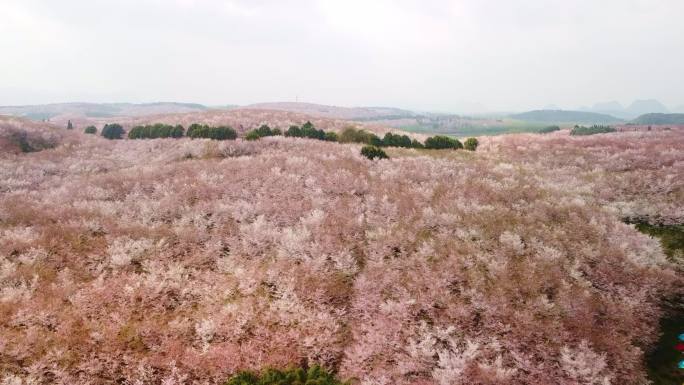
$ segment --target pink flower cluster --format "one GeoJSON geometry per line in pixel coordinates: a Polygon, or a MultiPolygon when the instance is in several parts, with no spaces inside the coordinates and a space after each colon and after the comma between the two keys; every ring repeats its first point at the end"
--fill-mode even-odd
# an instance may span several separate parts
{"type": "Polygon", "coordinates": [[[222,384],[235,370],[318,363],[362,384],[639,384],[645,381],[643,354],[656,338],[660,297],[674,293],[680,281],[657,242],[620,221],[622,215],[637,212],[651,218],[681,220],[682,132],[575,138],[520,135],[485,140],[480,153],[390,150],[391,160],[370,161],[359,155],[359,146],[280,137],[220,143],[204,140],[109,141],[85,136],[79,142],[36,153],[0,156],[0,384],[222,384]],[[631,186],[641,178],[646,190],[631,186]]]}

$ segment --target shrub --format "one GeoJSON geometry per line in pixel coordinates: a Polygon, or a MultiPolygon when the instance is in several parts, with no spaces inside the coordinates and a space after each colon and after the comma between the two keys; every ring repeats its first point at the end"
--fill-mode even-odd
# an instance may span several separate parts
{"type": "Polygon", "coordinates": [[[388,157],[386,153],[380,148],[376,146],[370,145],[366,145],[368,146],[364,146],[361,150],[361,154],[367,158],[372,160],[377,158],[378,159],[388,159],[388,157]]]}
{"type": "Polygon", "coordinates": [[[288,369],[284,370],[268,369],[259,374],[249,371],[240,372],[229,379],[226,385],[343,385],[348,384],[338,380],[331,374],[324,369],[316,365],[311,367],[306,371],[301,368],[288,369]]]}
{"type": "Polygon", "coordinates": [[[412,143],[411,138],[406,135],[401,135],[390,133],[386,133],[382,140],[382,146],[401,147],[408,148],[412,147],[412,143]]]}
{"type": "Polygon", "coordinates": [[[555,125],[551,125],[553,126],[548,126],[538,130],[538,133],[543,133],[541,134],[554,132],[560,130],[560,127],[555,125]]]}
{"type": "Polygon", "coordinates": [[[570,135],[577,136],[591,135],[605,133],[609,133],[616,132],[616,129],[610,126],[600,125],[594,125],[590,127],[586,127],[577,125],[571,130],[570,135]]]}
{"type": "Polygon", "coordinates": [[[449,137],[445,136],[437,135],[438,136],[429,137],[425,142],[425,149],[459,149],[464,148],[460,141],[454,138],[449,137]]]}
{"type": "Polygon", "coordinates": [[[228,126],[211,127],[207,125],[203,125],[195,123],[190,126],[187,131],[187,136],[191,138],[206,138],[218,140],[235,140],[237,137],[237,132],[232,128],[228,126]]]}
{"type": "Polygon", "coordinates": [[[21,152],[26,153],[31,152],[35,152],[56,147],[59,143],[59,138],[56,136],[34,131],[28,131],[24,129],[11,127],[0,125],[0,154],[6,152],[21,152]],[[3,146],[4,141],[8,146],[3,146]]]}
{"type": "Polygon", "coordinates": [[[423,143],[422,143],[416,139],[413,139],[411,145],[412,148],[424,148],[424,147],[423,143]]]}
{"type": "Polygon", "coordinates": [[[261,137],[256,130],[251,130],[253,131],[249,131],[245,136],[245,139],[251,141],[260,139],[261,137]]]}
{"type": "Polygon", "coordinates": [[[368,132],[364,130],[360,130],[353,127],[348,127],[342,131],[339,137],[339,141],[343,143],[362,143],[371,145],[379,147],[383,145],[383,141],[376,135],[372,133],[368,132]]]}
{"type": "Polygon", "coordinates": [[[332,131],[329,131],[325,133],[325,140],[328,141],[337,142],[338,140],[338,134],[332,131]]]}
{"type": "Polygon", "coordinates": [[[290,137],[298,137],[316,139],[321,140],[325,140],[326,136],[325,131],[316,129],[313,124],[309,121],[308,121],[300,127],[298,126],[292,126],[285,132],[285,136],[290,137]]]}
{"type": "Polygon", "coordinates": [[[250,131],[246,134],[245,139],[250,140],[254,140],[258,139],[262,137],[282,135],[282,133],[279,128],[272,129],[267,125],[263,125],[258,128],[250,131]]]}
{"type": "Polygon", "coordinates": [[[184,132],[184,128],[180,125],[175,126],[158,123],[153,125],[139,126],[134,127],[129,131],[128,136],[129,139],[143,139],[166,138],[179,138],[183,136],[184,132]]]}
{"type": "Polygon", "coordinates": [[[84,133],[87,134],[96,134],[97,132],[97,128],[94,126],[89,126],[85,128],[84,133]]]}
{"type": "Polygon", "coordinates": [[[122,139],[124,132],[124,131],[123,127],[119,124],[114,123],[116,124],[105,124],[105,125],[102,130],[101,135],[106,138],[109,139],[122,139]]]}
{"type": "Polygon", "coordinates": [[[469,138],[463,143],[464,148],[467,150],[471,151],[475,151],[477,148],[479,144],[477,138],[471,138],[473,137],[469,138]]]}
{"type": "Polygon", "coordinates": [[[302,132],[299,126],[293,125],[292,127],[291,125],[285,133],[284,136],[289,137],[302,137],[302,132]]]}

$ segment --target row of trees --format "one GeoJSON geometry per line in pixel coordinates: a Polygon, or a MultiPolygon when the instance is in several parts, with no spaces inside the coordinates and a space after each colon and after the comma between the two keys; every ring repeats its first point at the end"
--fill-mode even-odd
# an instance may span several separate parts
{"type": "Polygon", "coordinates": [[[258,128],[250,131],[246,134],[245,139],[248,140],[256,140],[262,137],[273,136],[278,136],[282,135],[282,131],[277,128],[272,129],[267,125],[263,125],[258,128]]]}
{"type": "Polygon", "coordinates": [[[313,124],[309,121],[308,121],[300,127],[295,125],[296,126],[290,126],[285,133],[285,137],[295,137],[315,139],[329,141],[338,141],[338,135],[334,132],[326,132],[321,129],[316,129],[313,124]]]}
{"type": "Polygon", "coordinates": [[[543,134],[558,131],[561,129],[559,126],[555,125],[550,125],[552,126],[549,126],[539,129],[538,132],[539,133],[543,134]]]}
{"type": "Polygon", "coordinates": [[[190,126],[187,131],[187,136],[191,138],[205,138],[219,140],[235,140],[237,137],[237,133],[232,127],[226,126],[222,126],[214,127],[195,123],[190,126]]]}
{"type": "Polygon", "coordinates": [[[402,135],[390,133],[386,133],[382,139],[373,133],[349,127],[342,132],[339,137],[339,141],[344,143],[349,142],[362,143],[377,147],[392,147],[436,149],[460,149],[464,148],[468,150],[475,151],[479,143],[476,138],[471,138],[467,139],[464,145],[457,139],[451,137],[439,135],[427,138],[423,144],[416,139],[412,139],[406,135],[402,135]]]}
{"type": "Polygon", "coordinates": [[[178,138],[183,137],[185,129],[180,125],[173,126],[159,123],[153,125],[137,126],[133,127],[128,133],[128,139],[140,139],[147,138],[151,139],[158,138],[178,138]]]}
{"type": "MultiPolygon", "coordinates": [[[[376,147],[391,147],[437,149],[463,149],[475,151],[478,145],[477,138],[469,138],[463,144],[457,139],[448,136],[438,135],[427,138],[424,143],[405,135],[386,133],[382,138],[371,132],[351,127],[344,129],[339,135],[335,132],[318,129],[309,121],[301,126],[292,125],[283,133],[279,128],[271,128],[267,125],[262,125],[258,128],[250,131],[245,136],[245,140],[257,140],[263,137],[283,135],[287,137],[305,138],[344,143],[360,143],[376,147]]],[[[214,127],[196,123],[191,125],[185,134],[183,126],[179,125],[174,126],[160,123],[152,125],[135,126],[128,133],[128,139],[161,138],[179,138],[185,136],[192,138],[206,138],[220,140],[233,140],[237,138],[237,132],[229,126],[222,126],[214,127]]],[[[111,139],[122,139],[124,132],[123,126],[116,124],[106,124],[102,131],[102,136],[111,139]]],[[[89,126],[85,132],[91,134],[97,133],[95,127],[89,126]]]]}
{"type": "Polygon", "coordinates": [[[590,127],[575,125],[573,129],[571,130],[570,135],[576,136],[591,135],[603,133],[609,133],[616,132],[616,129],[610,126],[604,125],[594,125],[590,127]]]}

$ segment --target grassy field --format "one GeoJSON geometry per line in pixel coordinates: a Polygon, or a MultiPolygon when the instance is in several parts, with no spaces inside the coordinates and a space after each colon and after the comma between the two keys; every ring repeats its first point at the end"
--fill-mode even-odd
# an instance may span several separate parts
{"type": "Polygon", "coordinates": [[[538,132],[536,131],[549,125],[545,123],[529,122],[511,119],[500,119],[493,123],[485,122],[479,123],[475,119],[472,124],[468,124],[464,126],[454,127],[435,127],[434,125],[418,124],[402,126],[401,129],[412,132],[424,134],[442,134],[460,137],[471,136],[487,136],[511,133],[538,132]]]}

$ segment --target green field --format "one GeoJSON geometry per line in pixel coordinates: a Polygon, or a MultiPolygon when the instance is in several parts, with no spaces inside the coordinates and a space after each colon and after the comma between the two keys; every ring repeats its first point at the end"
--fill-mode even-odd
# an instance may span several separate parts
{"type": "Polygon", "coordinates": [[[473,136],[487,136],[511,133],[517,133],[536,132],[549,125],[548,123],[530,122],[506,118],[497,120],[493,123],[482,121],[482,123],[476,120],[472,120],[473,123],[457,127],[445,127],[432,124],[417,124],[402,126],[400,128],[406,131],[430,135],[435,134],[440,134],[460,137],[473,136]]]}

